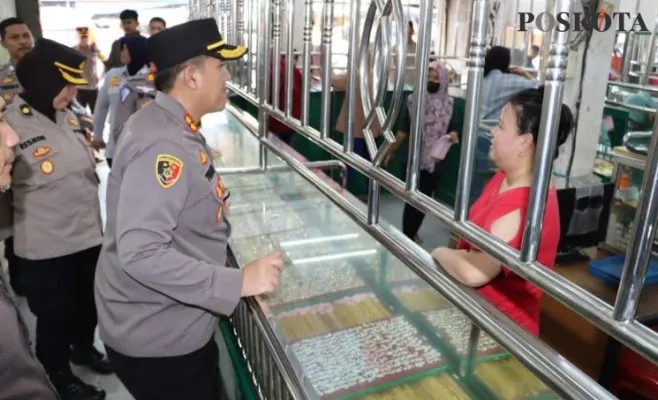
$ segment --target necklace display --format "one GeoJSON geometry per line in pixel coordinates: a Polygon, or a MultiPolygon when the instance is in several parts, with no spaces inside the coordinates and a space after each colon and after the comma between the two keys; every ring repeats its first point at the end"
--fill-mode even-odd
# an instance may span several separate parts
{"type": "Polygon", "coordinates": [[[439,367],[445,362],[439,352],[426,342],[425,338],[403,317],[394,318],[368,324],[295,343],[290,346],[306,377],[319,396],[330,398],[335,398],[348,393],[352,393],[426,370],[439,367]]]}
{"type": "Polygon", "coordinates": [[[531,399],[539,396],[548,395],[552,393],[550,389],[531,372],[526,368],[514,357],[509,357],[504,359],[495,361],[491,361],[478,364],[475,369],[475,374],[499,399],[506,400],[520,400],[531,399]]]}
{"type": "Polygon", "coordinates": [[[426,378],[410,383],[398,386],[386,391],[365,396],[360,398],[360,400],[396,400],[419,399],[471,400],[471,398],[464,390],[456,380],[446,373],[426,378]]]}
{"type": "MultiPolygon", "coordinates": [[[[423,313],[426,319],[440,332],[440,336],[454,348],[461,357],[466,356],[468,349],[470,332],[472,324],[470,320],[460,311],[453,307],[441,310],[431,311],[423,313]]],[[[506,352],[503,348],[489,336],[485,333],[481,331],[478,343],[477,353],[477,357],[481,357],[506,352]]]]}
{"type": "Polygon", "coordinates": [[[393,292],[398,299],[399,299],[406,309],[412,312],[423,312],[428,311],[441,310],[452,306],[447,301],[432,288],[419,286],[410,286],[412,285],[396,288],[393,292]]]}
{"type": "Polygon", "coordinates": [[[351,328],[391,317],[391,311],[377,299],[374,293],[369,293],[346,297],[331,303],[323,303],[294,309],[290,311],[279,313],[276,317],[279,328],[283,333],[288,343],[293,343],[302,340],[351,328]]]}

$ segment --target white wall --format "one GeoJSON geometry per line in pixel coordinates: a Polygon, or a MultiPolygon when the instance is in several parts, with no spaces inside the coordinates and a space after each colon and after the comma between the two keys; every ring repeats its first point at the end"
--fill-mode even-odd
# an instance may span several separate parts
{"type": "MultiPolygon", "coordinates": [[[[15,0],[0,0],[0,21],[10,17],[15,17],[16,15],[15,0]]],[[[9,55],[4,48],[0,48],[0,64],[7,63],[9,59],[9,55]]]]}

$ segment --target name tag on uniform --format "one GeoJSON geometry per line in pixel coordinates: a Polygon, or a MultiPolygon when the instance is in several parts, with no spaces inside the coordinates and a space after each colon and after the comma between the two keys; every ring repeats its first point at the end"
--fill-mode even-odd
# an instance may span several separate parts
{"type": "Polygon", "coordinates": [[[111,88],[115,88],[119,86],[121,82],[121,78],[116,76],[112,76],[110,80],[109,87],[111,88]]]}

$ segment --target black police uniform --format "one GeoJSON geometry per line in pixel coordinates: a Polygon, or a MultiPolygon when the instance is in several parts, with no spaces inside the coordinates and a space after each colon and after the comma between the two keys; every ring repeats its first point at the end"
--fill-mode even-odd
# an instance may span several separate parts
{"type": "Polygon", "coordinates": [[[36,347],[37,356],[63,400],[101,400],[105,398],[105,392],[93,386],[85,384],[72,374],[69,362],[85,365],[100,373],[111,373],[109,362],[93,346],[97,317],[93,293],[93,280],[102,237],[102,227],[95,162],[91,148],[81,133],[81,124],[71,110],[54,110],[53,100],[67,85],[84,85],[87,81],[82,75],[86,58],[76,51],[51,40],[39,39],[30,53],[26,54],[16,67],[17,78],[23,83],[24,92],[15,98],[5,114],[5,119],[15,130],[19,138],[18,152],[12,172],[14,248],[23,286],[30,309],[37,318],[36,347]]]}
{"type": "MultiPolygon", "coordinates": [[[[218,328],[217,315],[231,315],[240,300],[243,275],[242,271],[226,267],[226,247],[231,228],[223,212],[228,193],[209,162],[211,151],[199,134],[199,125],[176,99],[163,92],[157,92],[155,100],[135,113],[125,125],[117,147],[111,174],[108,181],[107,230],[98,264],[95,283],[100,335],[118,377],[136,400],[215,400],[221,397],[218,348],[213,336],[218,328]],[[135,198],[150,199],[148,205],[134,207],[135,198]]],[[[224,61],[238,59],[246,53],[246,47],[225,45],[214,18],[186,22],[148,38],[147,48],[158,86],[158,72],[172,68],[198,56],[206,56],[224,61]]]]}

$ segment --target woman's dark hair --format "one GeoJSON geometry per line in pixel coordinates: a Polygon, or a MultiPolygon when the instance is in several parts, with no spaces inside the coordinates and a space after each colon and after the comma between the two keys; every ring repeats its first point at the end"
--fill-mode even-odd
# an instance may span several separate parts
{"type": "MultiPolygon", "coordinates": [[[[532,135],[534,144],[536,144],[539,132],[539,128],[541,120],[542,105],[544,97],[544,85],[537,88],[523,90],[512,96],[509,102],[517,112],[517,127],[522,134],[528,133],[532,135]]],[[[569,107],[563,104],[561,108],[560,118],[557,131],[557,143],[555,151],[554,158],[558,158],[560,146],[565,143],[574,126],[574,122],[573,115],[569,107]]]]}
{"type": "Polygon", "coordinates": [[[492,46],[487,52],[485,56],[484,71],[484,77],[486,77],[490,72],[494,70],[498,70],[504,73],[508,73],[509,71],[511,60],[511,53],[510,49],[505,47],[499,46],[492,46]]]}

